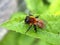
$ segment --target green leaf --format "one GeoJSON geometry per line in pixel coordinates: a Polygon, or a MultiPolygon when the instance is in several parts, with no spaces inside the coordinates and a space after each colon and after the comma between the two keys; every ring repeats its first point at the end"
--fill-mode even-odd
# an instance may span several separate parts
{"type": "Polygon", "coordinates": [[[45,5],[42,0],[25,0],[27,7],[29,10],[30,11],[34,13],[41,14],[46,11],[48,10],[49,6],[50,5],[45,5]]]}
{"type": "Polygon", "coordinates": [[[14,14],[13,13],[11,18],[2,24],[2,26],[5,25],[5,28],[7,26],[7,27],[10,27],[10,29],[15,30],[17,25],[17,27],[20,22],[23,21],[25,18],[27,16],[23,13],[18,12],[18,13],[14,13],[14,14]],[[5,24],[6,23],[6,24],[5,24]],[[11,27],[10,27],[11,26],[11,27]]]}
{"type": "Polygon", "coordinates": [[[21,34],[18,39],[18,44],[21,45],[51,45],[51,44],[41,40],[38,38],[33,38],[26,35],[21,34]]]}
{"type": "Polygon", "coordinates": [[[21,21],[24,20],[25,17],[27,15],[25,13],[19,12],[18,13],[14,13],[14,14],[13,13],[9,21],[15,21],[15,22],[20,22],[21,21]],[[19,20],[21,20],[19,21],[19,20]]]}
{"type": "Polygon", "coordinates": [[[35,45],[52,45],[54,44],[50,44],[44,41],[39,41],[38,44],[35,45]]]}
{"type": "Polygon", "coordinates": [[[12,19],[7,22],[3,24],[2,24],[3,27],[7,28],[7,29],[12,30],[17,32],[19,32],[23,34],[25,34],[31,36],[31,37],[40,38],[42,40],[46,41],[47,42],[52,44],[60,45],[60,35],[57,34],[60,33],[60,23],[59,22],[60,22],[60,16],[54,16],[54,15],[46,15],[44,16],[44,15],[42,15],[39,17],[40,19],[45,20],[44,22],[45,23],[45,28],[44,29],[41,29],[37,27],[37,33],[34,32],[34,28],[32,27],[27,33],[25,33],[27,30],[28,29],[29,25],[25,24],[24,19],[25,19],[26,15],[23,15],[21,16],[21,14],[20,13],[15,13],[12,18],[12,19]],[[19,17],[20,16],[22,18],[18,19],[19,17]],[[14,20],[17,19],[18,21],[14,20]],[[20,19],[23,21],[20,21],[20,19]],[[18,16],[18,15],[20,15],[18,16]],[[16,17],[18,17],[16,18],[16,17]],[[12,19],[14,19],[12,20],[12,19]],[[24,17],[24,18],[23,17],[24,17]]]}

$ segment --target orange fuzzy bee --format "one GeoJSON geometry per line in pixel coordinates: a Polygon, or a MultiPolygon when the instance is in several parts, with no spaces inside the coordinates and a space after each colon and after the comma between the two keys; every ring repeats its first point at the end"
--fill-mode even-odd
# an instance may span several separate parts
{"type": "Polygon", "coordinates": [[[29,31],[29,30],[32,26],[33,24],[35,32],[37,32],[37,30],[36,26],[37,26],[42,29],[43,27],[44,29],[44,24],[43,20],[39,20],[37,15],[37,17],[34,17],[34,16],[30,14],[29,16],[26,16],[25,21],[25,23],[30,25],[30,26],[27,30],[26,32],[29,31]]]}

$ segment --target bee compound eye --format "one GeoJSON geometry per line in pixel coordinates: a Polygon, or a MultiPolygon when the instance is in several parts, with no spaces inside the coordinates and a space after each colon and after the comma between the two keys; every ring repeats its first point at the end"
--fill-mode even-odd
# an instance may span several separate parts
{"type": "Polygon", "coordinates": [[[26,16],[25,21],[25,23],[29,23],[29,16],[26,16]]]}

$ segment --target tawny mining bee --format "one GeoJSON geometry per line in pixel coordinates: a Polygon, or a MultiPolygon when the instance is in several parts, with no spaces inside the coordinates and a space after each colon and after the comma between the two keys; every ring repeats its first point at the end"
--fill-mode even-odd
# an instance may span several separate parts
{"type": "Polygon", "coordinates": [[[26,16],[25,21],[25,23],[30,25],[30,26],[27,30],[26,32],[29,31],[29,30],[32,26],[32,24],[36,33],[37,31],[37,27],[35,26],[37,26],[42,29],[43,27],[44,29],[44,24],[43,20],[38,19],[39,16],[34,17],[34,16],[30,14],[29,16],[26,16]]]}

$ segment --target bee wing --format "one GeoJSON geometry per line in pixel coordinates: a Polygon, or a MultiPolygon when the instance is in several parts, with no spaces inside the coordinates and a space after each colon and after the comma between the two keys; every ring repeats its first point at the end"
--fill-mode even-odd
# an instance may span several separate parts
{"type": "Polygon", "coordinates": [[[44,22],[41,20],[39,20],[37,24],[39,28],[44,28],[44,22]]]}

